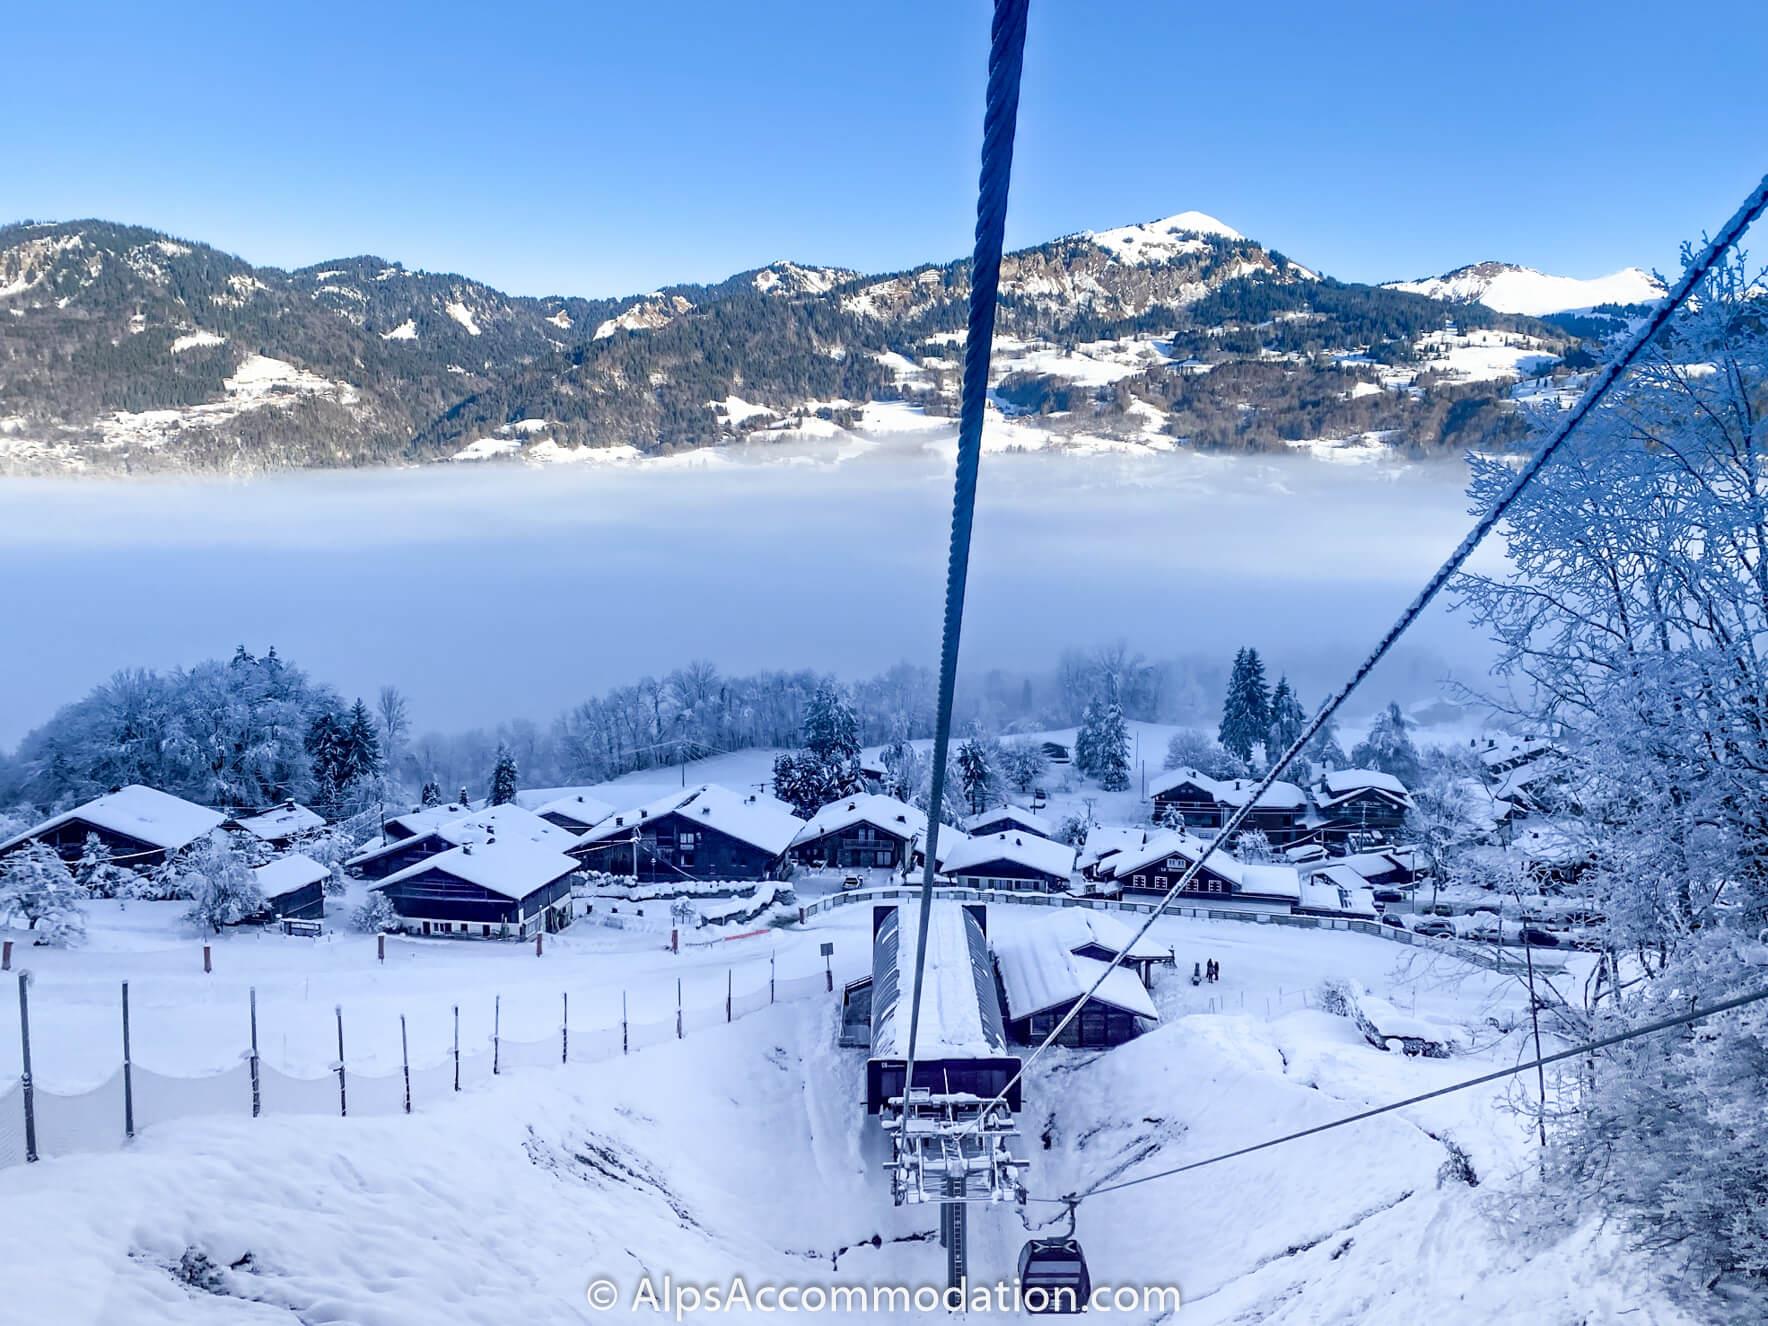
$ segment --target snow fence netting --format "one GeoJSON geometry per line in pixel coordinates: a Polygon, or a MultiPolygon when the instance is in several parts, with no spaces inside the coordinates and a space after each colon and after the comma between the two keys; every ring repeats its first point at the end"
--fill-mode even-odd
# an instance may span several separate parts
{"type": "Polygon", "coordinates": [[[669,1019],[643,1022],[637,1021],[631,1022],[628,1027],[628,1046],[633,1050],[665,1043],[678,1038],[676,1021],[672,1015],[669,1019]]]}
{"type": "Polygon", "coordinates": [[[454,1094],[454,1083],[455,1071],[453,1062],[451,1058],[443,1063],[412,1069],[412,1093],[414,1110],[430,1106],[454,1094]]]}
{"type": "Polygon", "coordinates": [[[396,1070],[391,1073],[346,1073],[349,1113],[353,1115],[374,1116],[404,1113],[405,1088],[402,1070],[396,1070]]]}
{"type": "Polygon", "coordinates": [[[552,1066],[561,1063],[561,1039],[555,1032],[552,1036],[535,1039],[522,1039],[502,1038],[499,1071],[508,1071],[552,1066]]]}
{"type": "Polygon", "coordinates": [[[16,1081],[0,1095],[0,1168],[26,1162],[23,1095],[22,1082],[16,1081]]]}
{"type": "Polygon", "coordinates": [[[572,1028],[569,1034],[569,1059],[571,1063],[600,1061],[619,1056],[622,1052],[622,1035],[619,1026],[604,1028],[582,1029],[572,1028]]]}
{"type": "Polygon", "coordinates": [[[318,1077],[304,1077],[287,1074],[268,1066],[262,1066],[261,1074],[262,1112],[268,1114],[340,1114],[338,1077],[335,1071],[318,1077]]]}
{"type": "Polygon", "coordinates": [[[219,1073],[200,1076],[178,1076],[159,1073],[136,1065],[131,1071],[136,1131],[177,1118],[219,1114],[249,1117],[251,1110],[251,1078],[249,1065],[243,1062],[219,1073]]]}
{"type": "Polygon", "coordinates": [[[65,1094],[37,1089],[33,1096],[38,1156],[53,1156],[118,1149],[125,1140],[125,1096],[121,1069],[97,1086],[81,1093],[65,1094]]]}

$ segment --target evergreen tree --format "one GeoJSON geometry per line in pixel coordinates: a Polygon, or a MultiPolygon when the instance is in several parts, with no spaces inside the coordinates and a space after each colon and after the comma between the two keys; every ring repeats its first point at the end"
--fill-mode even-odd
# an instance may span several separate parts
{"type": "Polygon", "coordinates": [[[427,809],[443,805],[443,796],[440,786],[434,779],[424,782],[420,795],[420,804],[427,809]]]}
{"type": "Polygon", "coordinates": [[[1352,750],[1351,759],[1355,767],[1373,769],[1393,775],[1409,788],[1418,786],[1422,780],[1418,755],[1409,735],[1409,726],[1397,703],[1391,703],[1374,721],[1366,738],[1352,750]]]}
{"type": "Polygon", "coordinates": [[[1251,762],[1255,746],[1268,745],[1271,720],[1271,702],[1262,661],[1255,649],[1243,647],[1236,654],[1229,681],[1218,735],[1221,745],[1244,761],[1251,762]]]}
{"type": "Polygon", "coordinates": [[[89,833],[84,842],[81,855],[73,868],[73,878],[89,897],[110,898],[122,895],[133,876],[132,871],[114,864],[110,850],[96,834],[89,833]]]}
{"type": "Polygon", "coordinates": [[[1130,743],[1123,711],[1117,699],[1113,685],[1103,711],[1097,734],[1097,777],[1101,788],[1106,791],[1122,791],[1130,788],[1130,743]]]}
{"type": "Polygon", "coordinates": [[[1085,704],[1075,741],[1073,753],[1073,765],[1086,777],[1096,777],[1100,768],[1100,751],[1099,730],[1103,717],[1102,710],[1096,699],[1090,699],[1085,704]]]}
{"type": "Polygon", "coordinates": [[[825,681],[817,687],[806,707],[803,723],[803,745],[810,753],[829,764],[857,763],[861,750],[858,721],[852,706],[843,694],[832,684],[825,681]]]}
{"type": "Polygon", "coordinates": [[[1343,769],[1350,765],[1349,759],[1338,742],[1336,723],[1329,718],[1316,733],[1304,750],[1303,755],[1310,765],[1327,770],[1343,769]]]}
{"type": "Polygon", "coordinates": [[[1046,777],[1049,769],[1049,762],[1040,742],[1023,740],[1007,743],[1003,749],[1002,772],[1008,784],[1021,793],[1030,792],[1046,777]]]}
{"type": "Polygon", "coordinates": [[[380,737],[377,724],[362,699],[357,698],[344,723],[342,735],[342,762],[347,773],[346,786],[379,776],[383,767],[380,737]]]}
{"type": "Polygon", "coordinates": [[[310,762],[314,791],[313,799],[317,809],[329,819],[336,818],[342,805],[345,791],[351,780],[351,767],[348,754],[345,724],[336,713],[325,711],[313,718],[307,729],[304,746],[310,762]]]}
{"type": "Polygon", "coordinates": [[[517,791],[519,774],[515,759],[507,745],[500,744],[490,782],[490,805],[501,805],[513,802],[517,791]]]}
{"type": "Polygon", "coordinates": [[[958,780],[970,812],[974,814],[987,808],[997,800],[1000,777],[995,754],[990,748],[992,744],[978,733],[974,733],[958,747],[955,760],[958,780]]]}
{"type": "Polygon", "coordinates": [[[367,933],[379,933],[393,931],[399,929],[399,918],[396,908],[386,893],[371,889],[366,900],[352,913],[351,922],[356,930],[367,933]]]}
{"type": "Polygon", "coordinates": [[[1273,759],[1288,749],[1301,734],[1306,725],[1307,717],[1285,674],[1280,679],[1271,696],[1269,722],[1269,755],[1273,759]]]}

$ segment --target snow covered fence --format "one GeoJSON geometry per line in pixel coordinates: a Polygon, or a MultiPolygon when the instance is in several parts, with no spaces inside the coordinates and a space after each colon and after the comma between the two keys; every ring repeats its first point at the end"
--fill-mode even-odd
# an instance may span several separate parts
{"type": "MultiPolygon", "coordinates": [[[[141,1129],[180,1118],[221,1115],[319,1115],[374,1116],[408,1113],[508,1074],[571,1063],[602,1062],[716,1027],[782,1002],[827,996],[823,972],[778,977],[770,958],[763,980],[758,962],[746,970],[744,983],[729,968],[723,991],[714,998],[686,997],[679,983],[670,1007],[635,1007],[622,997],[620,1021],[606,1026],[571,1026],[568,995],[561,998],[559,1029],[538,1039],[503,1036],[499,1024],[488,1046],[461,1048],[459,1042],[442,1061],[413,1065],[407,1059],[396,1072],[361,1073],[350,1070],[343,1054],[322,1077],[288,1073],[262,1060],[255,1043],[242,1050],[239,1063],[220,1072],[203,1075],[163,1074],[131,1062],[124,1034],[120,1067],[98,1085],[78,1092],[57,1092],[32,1080],[29,1072],[0,1091],[0,1168],[48,1157],[120,1149],[141,1129]]],[[[28,1019],[21,1006],[21,1035],[28,1035],[28,1019]]],[[[340,1011],[340,1037],[348,1019],[340,1011]]]]}
{"type": "MultiPolygon", "coordinates": [[[[1468,944],[1450,940],[1421,938],[1406,929],[1348,917],[1315,916],[1246,908],[1232,909],[1173,904],[1166,907],[1164,915],[1202,919],[1352,931],[1435,953],[1446,953],[1461,960],[1503,972],[1522,971],[1525,962],[1497,945],[1468,944]]],[[[1160,909],[1157,902],[1126,901],[1066,894],[935,886],[935,895],[940,898],[1026,906],[1076,907],[1147,914],[1160,909]]],[[[902,901],[920,896],[917,886],[873,886],[829,894],[800,908],[803,919],[844,906],[861,903],[902,901]]],[[[1537,972],[1543,970],[1544,955],[1537,949],[1535,964],[1537,972]]]]}

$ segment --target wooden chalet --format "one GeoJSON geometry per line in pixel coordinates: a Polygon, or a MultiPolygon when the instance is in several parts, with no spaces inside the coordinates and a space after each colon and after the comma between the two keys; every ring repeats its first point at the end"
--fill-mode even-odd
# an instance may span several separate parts
{"type": "Polygon", "coordinates": [[[1300,895],[1294,908],[1296,914],[1350,918],[1373,921],[1379,917],[1372,890],[1358,873],[1347,866],[1335,864],[1309,874],[1301,880],[1300,895]]]}
{"type": "Polygon", "coordinates": [[[852,870],[899,870],[911,864],[928,825],[925,813],[907,803],[879,794],[866,793],[841,799],[821,808],[797,834],[791,844],[791,857],[806,867],[852,870]]]}
{"type": "Polygon", "coordinates": [[[1045,892],[1065,891],[1074,871],[1075,849],[1028,832],[1014,831],[958,839],[941,852],[940,873],[955,885],[974,888],[1045,892]]]}
{"type": "Polygon", "coordinates": [[[346,871],[359,878],[374,880],[388,878],[419,862],[470,843],[488,842],[498,837],[545,846],[558,853],[577,843],[577,836],[512,803],[448,817],[427,828],[386,843],[372,843],[344,862],[346,871]]]}
{"type": "Polygon", "coordinates": [[[1021,1044],[1041,1043],[1097,982],[1098,988],[1056,1038],[1055,1043],[1076,1048],[1110,1047],[1135,1038],[1158,1021],[1158,1013],[1139,976],[1125,964],[1107,972],[1108,962],[1076,953],[1058,934],[1042,928],[996,945],[995,954],[1008,1037],[1021,1044]]]}
{"type": "Polygon", "coordinates": [[[557,827],[579,836],[614,812],[616,807],[594,795],[586,787],[525,789],[516,794],[515,803],[557,827]]]}
{"type": "MultiPolygon", "coordinates": [[[[1020,1109],[1019,1058],[1011,1052],[986,939],[986,908],[936,901],[929,914],[925,971],[938,977],[927,981],[921,1001],[913,1086],[941,1095],[956,1092],[987,1100],[1006,1089],[1009,1109],[1020,1109]]],[[[870,1050],[867,1068],[867,1112],[876,1115],[887,1102],[903,1097],[914,988],[916,939],[920,920],[918,904],[874,908],[873,969],[869,988],[870,1050]]]]}
{"type": "Polygon", "coordinates": [[[1028,833],[1046,839],[1053,840],[1057,831],[1056,825],[1049,820],[1023,807],[1005,804],[969,816],[961,822],[961,827],[969,836],[980,837],[1006,832],[1028,833]]]}
{"type": "Polygon", "coordinates": [[[1113,826],[1096,824],[1090,827],[1076,860],[1076,868],[1085,879],[1098,881],[1104,863],[1120,852],[1139,849],[1149,840],[1149,830],[1133,826],[1113,826]]]}
{"type": "Polygon", "coordinates": [[[675,791],[645,805],[608,815],[569,850],[589,868],[619,874],[633,873],[640,882],[671,882],[683,880],[761,880],[775,877],[791,845],[805,825],[783,801],[761,793],[739,793],[714,783],[675,791]]]}
{"type": "Polygon", "coordinates": [[[1412,805],[1409,792],[1395,776],[1377,770],[1349,769],[1324,772],[1315,790],[1315,829],[1325,841],[1393,839],[1402,832],[1406,816],[1412,805]]]}
{"type": "Polygon", "coordinates": [[[41,822],[0,843],[0,855],[32,842],[45,843],[67,862],[76,862],[83,853],[88,836],[98,838],[118,865],[137,870],[156,866],[201,837],[224,825],[225,814],[143,785],[127,785],[41,822]]]}
{"type": "Polygon", "coordinates": [[[420,835],[486,806],[484,801],[459,800],[434,806],[421,806],[411,811],[392,816],[382,822],[382,836],[384,841],[389,842],[420,835]]]}
{"type": "Polygon", "coordinates": [[[324,827],[327,821],[317,812],[291,799],[260,813],[235,816],[227,822],[226,827],[246,834],[260,842],[273,847],[285,847],[299,836],[324,827]]]}
{"type": "MultiPolygon", "coordinates": [[[[1220,829],[1252,797],[1257,785],[1254,779],[1214,779],[1192,768],[1178,768],[1150,782],[1149,791],[1157,820],[1190,828],[1220,829]]],[[[1275,847],[1283,847],[1306,835],[1307,793],[1295,784],[1278,781],[1260,796],[1241,824],[1242,831],[1261,830],[1275,847]]]]}
{"type": "Polygon", "coordinates": [[[324,917],[325,883],[331,872],[324,864],[296,852],[253,869],[254,879],[266,900],[265,919],[319,920],[324,917]]]}
{"type": "MultiPolygon", "coordinates": [[[[1222,848],[1213,851],[1177,899],[1191,905],[1258,910],[1290,910],[1300,897],[1300,879],[1295,866],[1240,863],[1222,848]]],[[[1102,877],[1126,896],[1163,895],[1199,861],[1209,844],[1177,829],[1154,835],[1139,850],[1120,852],[1103,864],[1102,877]]]]}
{"type": "Polygon", "coordinates": [[[546,845],[513,837],[500,837],[479,842],[469,842],[418,862],[384,879],[373,889],[391,900],[404,932],[428,936],[525,939],[539,932],[553,932],[568,926],[574,916],[570,882],[580,863],[546,845]]]}

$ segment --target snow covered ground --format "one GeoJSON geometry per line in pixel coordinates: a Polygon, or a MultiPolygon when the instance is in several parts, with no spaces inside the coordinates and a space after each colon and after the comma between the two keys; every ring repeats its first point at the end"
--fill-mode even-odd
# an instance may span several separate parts
{"type": "MultiPolygon", "coordinates": [[[[65,1157],[0,1172],[0,1210],[31,1213],[0,1240],[0,1280],[16,1319],[77,1322],[567,1322],[656,1320],[629,1307],[586,1313],[585,1287],[605,1275],[627,1296],[645,1273],[683,1284],[937,1284],[942,1270],[930,1212],[890,1207],[876,1126],[862,1121],[863,1055],[835,1049],[836,1000],[811,996],[605,1062],[519,1070],[398,1117],[213,1117],[151,1127],[122,1153],[65,1157]],[[172,1272],[195,1248],[216,1267],[204,1290],[172,1272]]],[[[1592,1229],[1526,1235],[1530,1129],[1493,1088],[1457,1096],[1188,1175],[1088,1201],[1078,1224],[1098,1284],[1179,1286],[1187,1302],[1179,1319],[1204,1322],[1683,1323],[1641,1262],[1592,1229]],[[1481,1187],[1436,1182],[1450,1134],[1471,1154],[1481,1187]]],[[[1206,956],[1222,961],[1223,983],[1199,988],[1164,970],[1154,989],[1163,1025],[1111,1052],[1054,1051],[1030,1073],[1022,1124],[1032,1194],[1060,1193],[1197,1159],[1512,1062],[1524,1048],[1511,1026],[1522,1003],[1512,983],[1355,934],[1165,918],[1156,927],[1184,970],[1206,956]],[[1349,1022],[1304,1006],[1303,993],[1329,977],[1461,1030],[1476,1051],[1450,1060],[1409,1059],[1367,1047],[1349,1022]]],[[[94,1061],[114,1010],[113,977],[128,968],[139,1024],[171,1028],[137,1055],[204,1060],[251,982],[274,1028],[310,1019],[329,1031],[331,1003],[345,1004],[354,1058],[384,1053],[373,1024],[397,1003],[477,1002],[501,988],[507,1016],[540,1030],[551,1016],[541,994],[568,982],[575,996],[722,975],[722,963],[619,939],[592,945],[580,924],[539,959],[518,946],[413,944],[376,968],[370,941],[226,940],[213,977],[189,972],[190,948],[161,947],[148,920],[116,920],[83,952],[32,956],[40,1044],[87,1039],[38,1065],[47,1079],[94,1061]]],[[[854,906],[769,938],[784,962],[817,964],[815,945],[835,943],[837,981],[865,969],[870,910],[854,906]]],[[[1010,1210],[985,1210],[973,1215],[972,1282],[1009,1277],[1024,1230],[1010,1210]]],[[[990,930],[1006,938],[1048,919],[1036,908],[991,907],[990,930]]],[[[323,1067],[326,1039],[290,1035],[285,1051],[323,1067]]]]}

